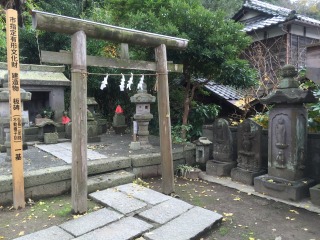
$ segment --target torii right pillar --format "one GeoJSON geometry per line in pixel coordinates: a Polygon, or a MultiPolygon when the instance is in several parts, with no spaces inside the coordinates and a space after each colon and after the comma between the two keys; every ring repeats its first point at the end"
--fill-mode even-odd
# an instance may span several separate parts
{"type": "Polygon", "coordinates": [[[254,178],[254,185],[255,191],[260,192],[275,197],[286,200],[298,201],[303,198],[309,196],[309,188],[315,184],[314,180],[307,178],[306,173],[307,139],[307,123],[308,115],[304,103],[317,102],[311,91],[299,89],[299,83],[294,78],[297,74],[293,65],[285,65],[282,70],[282,78],[278,88],[272,92],[266,97],[260,100],[264,104],[272,104],[274,105],[269,114],[268,143],[268,174],[254,178]]]}

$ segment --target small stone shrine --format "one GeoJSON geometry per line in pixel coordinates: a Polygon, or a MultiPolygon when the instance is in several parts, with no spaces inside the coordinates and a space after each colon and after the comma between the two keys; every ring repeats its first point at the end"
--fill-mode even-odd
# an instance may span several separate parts
{"type": "Polygon", "coordinates": [[[278,89],[274,91],[260,101],[264,104],[274,104],[274,107],[270,110],[269,117],[269,126],[268,133],[269,137],[268,144],[268,174],[254,178],[254,185],[255,191],[260,192],[275,197],[287,200],[297,201],[309,195],[309,188],[314,185],[314,180],[306,177],[307,136],[307,111],[303,104],[317,101],[311,91],[306,91],[299,88],[299,83],[293,78],[297,75],[294,66],[290,65],[283,66],[282,75],[283,79],[280,82],[278,89]]]}
{"type": "Polygon", "coordinates": [[[231,170],[231,176],[232,180],[244,183],[248,185],[253,185],[253,178],[267,173],[266,168],[268,166],[263,166],[262,151],[262,127],[250,119],[246,119],[238,126],[237,135],[237,167],[231,170]]]}
{"type": "Polygon", "coordinates": [[[231,131],[230,131],[228,122],[224,119],[220,118],[214,122],[213,127],[213,160],[207,161],[206,166],[206,172],[208,175],[221,176],[229,176],[232,168],[236,167],[237,163],[234,159],[233,146],[233,140],[231,131]]]}
{"type": "MultiPolygon", "coordinates": [[[[53,120],[58,123],[61,120],[62,114],[65,109],[65,103],[64,105],[65,96],[64,96],[66,88],[70,87],[71,83],[62,72],[66,71],[64,66],[30,65],[32,64],[20,64],[20,80],[21,86],[25,91],[30,92],[32,96],[31,100],[23,103],[24,109],[29,117],[29,121],[33,123],[35,122],[36,115],[40,113],[45,109],[50,107],[55,113],[53,120]]],[[[0,85],[6,88],[8,84],[4,77],[7,72],[7,64],[0,61],[0,85]]]]}
{"type": "Polygon", "coordinates": [[[137,122],[138,126],[138,135],[139,141],[142,147],[150,145],[149,142],[149,132],[148,130],[149,122],[153,117],[153,116],[150,112],[150,103],[151,103],[155,102],[156,98],[156,97],[151,95],[147,93],[147,86],[144,82],[142,85],[142,89],[138,90],[138,93],[131,97],[130,100],[131,102],[136,104],[136,112],[134,116],[134,118],[137,122]]]}

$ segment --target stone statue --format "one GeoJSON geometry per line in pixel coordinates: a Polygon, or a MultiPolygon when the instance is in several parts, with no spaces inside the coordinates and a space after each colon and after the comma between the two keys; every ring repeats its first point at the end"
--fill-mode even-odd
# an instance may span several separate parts
{"type": "Polygon", "coordinates": [[[250,122],[245,120],[238,128],[239,133],[238,134],[239,139],[240,137],[240,141],[238,141],[238,157],[237,161],[240,168],[246,169],[251,168],[250,165],[257,165],[254,162],[253,142],[256,134],[253,132],[251,130],[250,122]]]}
{"type": "Polygon", "coordinates": [[[231,177],[233,181],[241,182],[249,185],[253,185],[254,179],[256,177],[266,173],[266,171],[263,167],[262,150],[262,127],[250,119],[246,119],[238,126],[237,133],[237,143],[238,148],[237,151],[238,155],[237,160],[237,167],[231,170],[231,177]]]}
{"type": "Polygon", "coordinates": [[[225,119],[219,118],[214,122],[213,127],[213,140],[212,138],[213,146],[213,160],[207,161],[206,166],[206,172],[208,175],[221,176],[230,176],[231,169],[235,167],[237,163],[234,158],[233,149],[233,138],[228,123],[225,119]]]}
{"type": "Polygon", "coordinates": [[[232,160],[232,153],[233,147],[231,141],[232,143],[232,138],[227,121],[223,119],[219,119],[215,122],[214,127],[213,150],[213,159],[217,161],[227,162],[231,162],[232,160]]]}
{"type": "Polygon", "coordinates": [[[286,130],[285,121],[283,117],[279,117],[276,122],[275,132],[276,140],[276,147],[279,149],[276,158],[276,163],[277,168],[285,168],[286,163],[284,149],[285,149],[289,146],[286,143],[286,130]]]}
{"type": "Polygon", "coordinates": [[[72,120],[68,117],[67,113],[68,115],[67,111],[64,111],[63,114],[62,119],[62,123],[63,125],[67,124],[72,120]]]}
{"type": "Polygon", "coordinates": [[[287,146],[286,143],[286,128],[284,119],[281,117],[280,117],[277,122],[276,129],[276,141],[277,139],[276,145],[278,148],[282,148],[287,146]]]}

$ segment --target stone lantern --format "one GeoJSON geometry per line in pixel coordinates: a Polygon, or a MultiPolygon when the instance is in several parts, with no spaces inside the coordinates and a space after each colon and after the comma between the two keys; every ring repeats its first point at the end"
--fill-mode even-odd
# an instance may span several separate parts
{"type": "Polygon", "coordinates": [[[207,161],[212,158],[212,142],[206,137],[201,137],[193,143],[197,144],[196,145],[196,161],[197,163],[206,164],[207,161]]]}
{"type": "Polygon", "coordinates": [[[282,79],[277,89],[261,100],[262,104],[273,104],[274,106],[270,111],[269,115],[268,142],[268,174],[254,178],[254,186],[255,190],[281,199],[297,201],[309,195],[309,189],[315,182],[306,176],[307,139],[307,111],[303,103],[315,102],[316,100],[311,91],[306,91],[299,88],[299,83],[293,78],[297,75],[294,66],[290,65],[285,65],[282,70],[282,79]]]}
{"type": "Polygon", "coordinates": [[[147,93],[147,86],[144,82],[142,85],[142,89],[137,91],[139,92],[138,93],[131,97],[130,100],[131,102],[136,104],[136,112],[134,116],[134,118],[137,122],[138,128],[138,135],[141,146],[145,146],[149,145],[149,138],[148,140],[149,133],[148,128],[149,122],[153,117],[153,116],[150,112],[150,103],[151,103],[155,102],[156,98],[156,97],[151,95],[147,93]]]}

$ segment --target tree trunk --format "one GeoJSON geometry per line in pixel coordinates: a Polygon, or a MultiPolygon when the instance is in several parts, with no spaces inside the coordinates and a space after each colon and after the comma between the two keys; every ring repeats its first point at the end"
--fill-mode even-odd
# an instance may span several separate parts
{"type": "Polygon", "coordinates": [[[184,101],[184,108],[182,120],[182,121],[181,138],[185,140],[186,138],[187,132],[186,127],[188,123],[188,118],[190,110],[190,101],[189,97],[186,97],[184,101]]]}
{"type": "MultiPolygon", "coordinates": [[[[187,132],[186,127],[188,124],[188,119],[191,108],[191,105],[192,101],[194,98],[195,90],[201,85],[197,82],[191,84],[191,77],[187,72],[183,72],[185,73],[184,75],[187,82],[187,84],[185,90],[184,108],[183,113],[182,121],[181,138],[184,140],[186,140],[187,136],[187,132]]],[[[185,66],[184,69],[185,71],[185,66]]]]}

